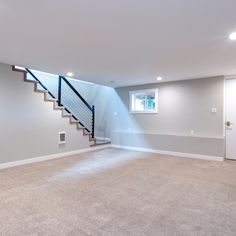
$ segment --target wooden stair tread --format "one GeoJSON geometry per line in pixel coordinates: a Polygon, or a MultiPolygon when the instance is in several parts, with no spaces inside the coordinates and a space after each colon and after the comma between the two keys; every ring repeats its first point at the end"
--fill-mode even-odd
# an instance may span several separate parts
{"type": "Polygon", "coordinates": [[[55,106],[54,109],[57,110],[64,110],[65,108],[66,107],[59,106],[55,106]]]}
{"type": "Polygon", "coordinates": [[[25,82],[36,83],[34,84],[40,83],[38,81],[34,80],[30,80],[26,79],[25,82]]]}
{"type": "Polygon", "coordinates": [[[52,102],[58,101],[56,100],[58,99],[53,99],[49,98],[51,99],[47,98],[46,97],[45,101],[52,102]]]}
{"type": "Polygon", "coordinates": [[[48,93],[48,91],[46,90],[38,89],[34,90],[37,92],[44,93],[48,93]]]}
{"type": "Polygon", "coordinates": [[[100,142],[95,141],[95,143],[90,145],[91,147],[103,145],[111,144],[111,141],[98,141],[100,142]]]}
{"type": "Polygon", "coordinates": [[[70,120],[70,122],[76,124],[80,122],[75,120],[70,120]]]}

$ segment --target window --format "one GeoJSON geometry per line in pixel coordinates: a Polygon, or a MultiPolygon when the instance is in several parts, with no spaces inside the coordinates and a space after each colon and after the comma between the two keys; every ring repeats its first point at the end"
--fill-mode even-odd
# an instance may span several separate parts
{"type": "Polygon", "coordinates": [[[130,91],[130,112],[135,113],[157,113],[158,111],[158,89],[153,89],[149,90],[135,91],[130,91]]]}

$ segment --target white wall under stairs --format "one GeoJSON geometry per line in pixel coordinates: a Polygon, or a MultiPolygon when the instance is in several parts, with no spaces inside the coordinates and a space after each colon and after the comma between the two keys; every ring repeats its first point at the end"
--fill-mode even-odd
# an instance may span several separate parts
{"type": "Polygon", "coordinates": [[[83,136],[82,130],[77,130],[75,125],[70,124],[68,120],[70,118],[63,118],[60,110],[57,111],[53,109],[53,102],[44,102],[44,95],[41,93],[35,93],[33,89],[33,84],[23,82],[23,73],[13,72],[10,65],[0,64],[0,131],[0,163],[10,162],[42,156],[89,148],[89,141],[87,136],[83,136]],[[63,145],[58,145],[58,132],[61,132],[66,131],[67,142],[63,145]]]}

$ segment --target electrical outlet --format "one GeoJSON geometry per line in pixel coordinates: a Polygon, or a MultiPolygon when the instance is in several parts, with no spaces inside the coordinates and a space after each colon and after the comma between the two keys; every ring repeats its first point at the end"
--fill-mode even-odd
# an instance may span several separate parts
{"type": "Polygon", "coordinates": [[[191,130],[190,133],[192,136],[195,134],[194,130],[191,130]]]}

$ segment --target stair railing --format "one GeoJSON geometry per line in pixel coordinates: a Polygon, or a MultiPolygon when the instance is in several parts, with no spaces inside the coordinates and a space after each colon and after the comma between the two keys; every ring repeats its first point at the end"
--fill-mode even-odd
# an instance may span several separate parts
{"type": "Polygon", "coordinates": [[[88,103],[74,87],[66,78],[62,76],[58,76],[58,92],[57,99],[56,96],[39,80],[41,79],[37,78],[31,70],[27,68],[24,69],[40,84],[40,85],[43,89],[47,90],[49,95],[53,98],[57,100],[58,106],[64,106],[66,111],[71,114],[74,119],[79,122],[79,124],[83,127],[89,132],[91,133],[92,138],[94,138],[95,126],[95,106],[90,106],[88,103]]]}

